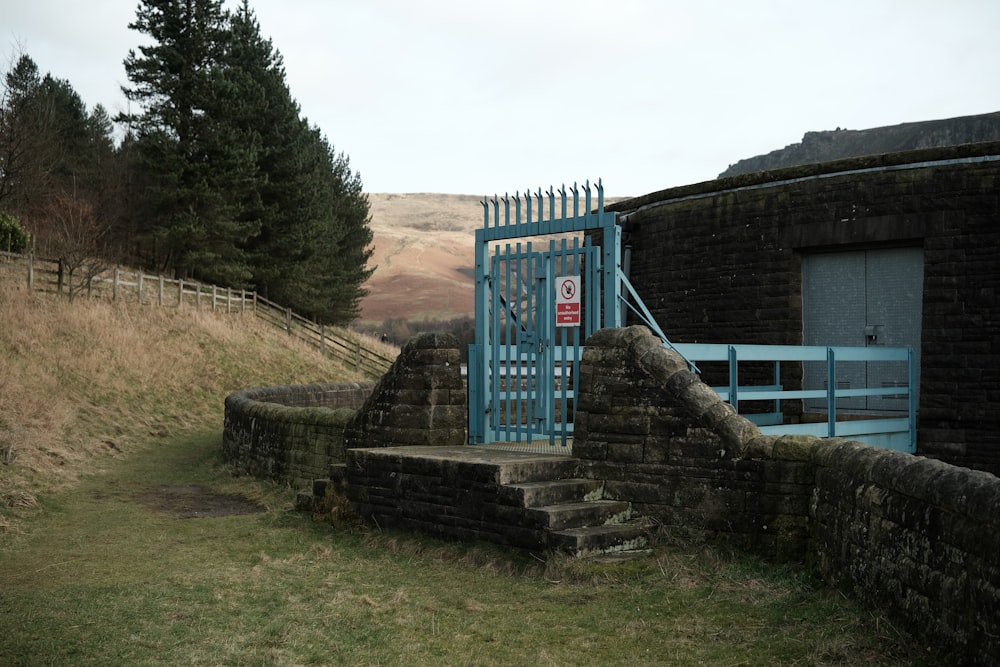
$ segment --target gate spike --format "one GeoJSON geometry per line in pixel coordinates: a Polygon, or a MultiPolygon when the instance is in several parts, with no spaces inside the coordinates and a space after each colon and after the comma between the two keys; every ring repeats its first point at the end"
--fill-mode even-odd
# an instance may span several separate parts
{"type": "Polygon", "coordinates": [[[493,202],[494,214],[495,226],[499,228],[499,210],[497,198],[497,194],[494,194],[493,202]]]}

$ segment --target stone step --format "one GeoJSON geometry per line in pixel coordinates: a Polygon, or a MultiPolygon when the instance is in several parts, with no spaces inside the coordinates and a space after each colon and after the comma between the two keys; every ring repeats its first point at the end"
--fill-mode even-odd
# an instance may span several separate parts
{"type": "Polygon", "coordinates": [[[621,524],[613,524],[549,531],[550,548],[571,553],[579,557],[588,557],[615,552],[626,552],[640,550],[648,545],[649,522],[645,520],[640,519],[621,524]]]}
{"type": "Polygon", "coordinates": [[[527,457],[521,460],[504,461],[496,464],[497,470],[496,480],[501,484],[506,485],[533,482],[547,482],[569,478],[575,478],[578,473],[579,460],[563,456],[545,455],[540,455],[536,457],[527,457]]]}
{"type": "Polygon", "coordinates": [[[577,477],[580,460],[561,455],[520,452],[511,452],[476,446],[446,447],[419,446],[347,450],[347,465],[353,470],[365,470],[369,474],[380,476],[395,472],[409,474],[460,480],[466,485],[483,484],[501,485],[577,477]]]}
{"type": "Polygon", "coordinates": [[[533,508],[585,500],[596,500],[601,499],[604,485],[602,481],[578,478],[528,482],[511,484],[500,487],[499,499],[502,503],[518,507],[533,508]]]}
{"type": "Polygon", "coordinates": [[[629,502],[608,500],[594,500],[559,504],[525,509],[525,515],[529,525],[542,527],[552,531],[591,526],[602,526],[608,524],[622,524],[630,518],[631,512],[629,502]]]}

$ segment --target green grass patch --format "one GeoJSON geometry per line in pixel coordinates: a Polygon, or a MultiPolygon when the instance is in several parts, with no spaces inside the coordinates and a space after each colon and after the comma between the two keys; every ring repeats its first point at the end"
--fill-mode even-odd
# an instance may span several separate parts
{"type": "Polygon", "coordinates": [[[350,665],[573,664],[772,665],[937,664],[933,657],[913,647],[889,625],[797,569],[771,566],[741,555],[700,548],[659,548],[648,557],[619,564],[602,564],[557,556],[545,560],[484,545],[456,544],[365,528],[337,529],[293,512],[291,490],[247,478],[234,478],[221,460],[219,434],[201,433],[148,446],[40,502],[24,529],[0,536],[0,665],[350,665]],[[196,488],[255,501],[265,512],[209,518],[180,518],[149,501],[165,489],[196,488]]]}

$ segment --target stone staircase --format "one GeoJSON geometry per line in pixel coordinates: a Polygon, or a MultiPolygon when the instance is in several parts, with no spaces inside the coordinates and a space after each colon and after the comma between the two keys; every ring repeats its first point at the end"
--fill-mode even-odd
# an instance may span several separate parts
{"type": "MultiPolygon", "coordinates": [[[[641,550],[647,545],[650,524],[634,514],[628,502],[605,498],[603,481],[580,478],[580,460],[560,455],[502,451],[482,447],[462,446],[454,447],[403,447],[348,450],[348,460],[333,484],[344,493],[364,520],[377,525],[416,531],[448,539],[487,541],[534,551],[560,551],[582,557],[641,550]]],[[[302,507],[312,506],[306,498],[299,500],[302,507]]]]}
{"type": "Polygon", "coordinates": [[[604,498],[602,481],[579,478],[527,481],[500,486],[498,500],[522,509],[525,525],[537,525],[544,530],[547,548],[583,557],[620,551],[631,551],[644,548],[648,542],[648,523],[633,515],[630,503],[604,498]]]}

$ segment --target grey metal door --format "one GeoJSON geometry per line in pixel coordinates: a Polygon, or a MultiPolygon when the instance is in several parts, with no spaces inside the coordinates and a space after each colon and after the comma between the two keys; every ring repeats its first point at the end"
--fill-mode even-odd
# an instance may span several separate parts
{"type": "MultiPolygon", "coordinates": [[[[803,343],[807,345],[912,347],[916,353],[918,378],[922,314],[923,252],[921,248],[878,249],[810,255],[803,258],[803,343]]],[[[907,385],[907,372],[903,365],[884,362],[837,364],[837,389],[868,387],[888,388],[907,385]]],[[[838,407],[865,412],[894,412],[908,409],[905,396],[891,395],[841,399],[838,407]]],[[[825,368],[820,364],[804,364],[804,389],[825,388],[825,368]]],[[[822,411],[826,408],[818,402],[806,401],[806,410],[822,411]]]]}

